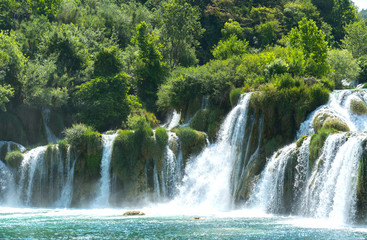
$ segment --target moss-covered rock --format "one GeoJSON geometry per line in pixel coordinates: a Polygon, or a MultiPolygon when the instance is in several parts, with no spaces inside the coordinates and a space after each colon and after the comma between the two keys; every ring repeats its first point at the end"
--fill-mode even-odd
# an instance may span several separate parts
{"type": "Polygon", "coordinates": [[[338,131],[342,131],[345,132],[350,131],[350,130],[347,124],[341,120],[337,118],[329,118],[323,123],[322,127],[328,129],[334,129],[338,131]]]}
{"type": "Polygon", "coordinates": [[[340,131],[350,131],[349,127],[348,126],[343,120],[336,116],[331,113],[327,112],[321,112],[316,115],[313,120],[313,127],[315,132],[317,133],[320,129],[325,128],[330,129],[334,129],[340,131]]]}
{"type": "Polygon", "coordinates": [[[231,90],[230,95],[230,102],[232,107],[235,107],[237,104],[240,97],[243,92],[244,91],[240,88],[236,88],[236,89],[231,90]]]}
{"type": "Polygon", "coordinates": [[[208,137],[211,142],[215,141],[218,132],[220,128],[220,126],[225,115],[225,111],[223,109],[217,108],[215,109],[213,108],[203,110],[203,109],[197,111],[192,120],[190,123],[190,127],[198,131],[205,132],[208,134],[208,137]]]}
{"type": "Polygon", "coordinates": [[[304,135],[306,136],[303,136],[297,140],[296,145],[297,147],[301,147],[304,141],[308,136],[309,135],[304,135]]]}
{"type": "Polygon", "coordinates": [[[178,128],[180,129],[176,129],[176,133],[179,138],[181,142],[182,152],[184,160],[187,160],[190,156],[198,154],[203,150],[206,145],[206,134],[202,132],[197,131],[190,128],[178,128]]]}
{"type": "Polygon", "coordinates": [[[18,169],[22,163],[23,157],[22,153],[20,151],[16,150],[17,151],[8,152],[6,155],[5,160],[9,166],[10,165],[13,169],[18,169]]]}
{"type": "Polygon", "coordinates": [[[321,128],[317,133],[312,135],[311,138],[310,146],[309,165],[310,170],[313,168],[315,160],[319,157],[322,151],[322,148],[328,136],[336,131],[335,129],[321,128]]]}
{"type": "MultiPolygon", "coordinates": [[[[358,171],[357,190],[357,221],[361,223],[366,223],[367,211],[367,153],[365,149],[363,155],[362,153],[362,158],[360,159],[360,163],[358,171]]],[[[366,145],[366,142],[363,144],[366,145]]]]}
{"type": "Polygon", "coordinates": [[[353,98],[350,102],[350,108],[353,113],[360,114],[366,114],[367,112],[367,106],[365,102],[360,99],[353,98]]]}

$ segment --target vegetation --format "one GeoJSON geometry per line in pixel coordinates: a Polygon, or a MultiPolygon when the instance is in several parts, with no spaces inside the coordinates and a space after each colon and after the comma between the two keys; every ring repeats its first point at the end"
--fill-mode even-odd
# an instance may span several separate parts
{"type": "Polygon", "coordinates": [[[16,151],[8,152],[5,158],[5,161],[14,169],[18,169],[19,165],[20,166],[23,159],[23,155],[22,154],[19,150],[14,150],[16,151]]]}
{"type": "Polygon", "coordinates": [[[315,161],[320,155],[322,151],[322,148],[328,136],[336,131],[335,129],[329,128],[322,128],[315,134],[311,136],[310,149],[309,164],[309,168],[310,170],[313,168],[315,161]]]}
{"type": "Polygon", "coordinates": [[[352,99],[350,102],[350,108],[353,113],[360,114],[366,114],[367,112],[367,106],[365,102],[363,100],[359,99],[352,99]]]}

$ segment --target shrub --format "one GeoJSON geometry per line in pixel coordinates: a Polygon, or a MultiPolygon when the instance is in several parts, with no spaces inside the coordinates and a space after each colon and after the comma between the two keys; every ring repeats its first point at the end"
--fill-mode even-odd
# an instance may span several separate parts
{"type": "Polygon", "coordinates": [[[179,138],[181,142],[183,157],[183,158],[187,160],[191,154],[197,154],[201,152],[206,145],[206,137],[205,133],[199,132],[190,128],[180,128],[176,130],[176,133],[179,138]]]}
{"type": "Polygon", "coordinates": [[[367,112],[367,106],[364,101],[363,101],[359,99],[355,99],[355,98],[351,100],[350,104],[350,108],[353,113],[360,114],[366,114],[367,112]]]}
{"type": "Polygon", "coordinates": [[[350,130],[347,124],[339,119],[337,118],[329,118],[324,122],[322,127],[328,129],[334,129],[338,131],[350,131],[350,130]]]}
{"type": "Polygon", "coordinates": [[[67,142],[75,147],[77,147],[83,144],[87,138],[94,135],[95,136],[99,133],[95,132],[93,128],[84,124],[73,124],[71,128],[68,128],[64,130],[65,138],[67,142]]]}
{"type": "Polygon", "coordinates": [[[19,151],[11,151],[13,152],[8,152],[5,158],[5,160],[12,168],[16,169],[20,166],[23,159],[23,156],[21,152],[19,151]]]}
{"type": "Polygon", "coordinates": [[[164,150],[164,149],[168,143],[168,134],[166,129],[164,128],[157,128],[155,131],[155,135],[156,141],[158,145],[160,148],[160,149],[164,150]]]}
{"type": "Polygon", "coordinates": [[[242,93],[243,92],[241,88],[235,88],[237,89],[233,89],[230,93],[230,102],[232,107],[235,107],[237,104],[240,97],[242,93]]]}
{"type": "Polygon", "coordinates": [[[310,170],[311,170],[313,166],[316,159],[320,156],[324,143],[329,135],[335,132],[336,131],[335,129],[331,129],[323,128],[319,130],[317,134],[313,134],[311,138],[310,146],[309,165],[310,170]]]}

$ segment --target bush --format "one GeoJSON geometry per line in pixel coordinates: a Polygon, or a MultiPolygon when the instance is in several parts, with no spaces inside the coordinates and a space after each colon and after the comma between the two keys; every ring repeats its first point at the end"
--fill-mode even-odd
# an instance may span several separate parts
{"type": "Polygon", "coordinates": [[[17,169],[18,169],[21,164],[22,160],[23,160],[23,156],[21,152],[19,151],[11,151],[13,152],[8,152],[5,158],[5,160],[12,168],[17,169]]]}
{"type": "Polygon", "coordinates": [[[320,155],[322,150],[322,148],[328,136],[336,131],[335,129],[331,129],[323,128],[319,130],[317,134],[313,134],[311,138],[310,146],[309,165],[310,170],[312,169],[315,161],[320,155]]]}
{"type": "Polygon", "coordinates": [[[176,133],[179,138],[181,142],[182,151],[183,155],[183,158],[187,160],[190,156],[191,155],[199,154],[204,148],[206,145],[206,137],[205,133],[199,132],[190,128],[180,128],[176,130],[176,133]]]}
{"type": "Polygon", "coordinates": [[[157,128],[155,131],[155,135],[156,141],[160,149],[163,150],[167,146],[168,142],[168,134],[166,129],[164,128],[157,128]]]}
{"type": "Polygon", "coordinates": [[[350,108],[353,113],[358,114],[366,114],[367,112],[367,106],[365,102],[359,99],[355,99],[355,98],[351,100],[350,104],[350,108]]]}
{"type": "Polygon", "coordinates": [[[335,118],[329,118],[324,122],[322,127],[326,129],[333,129],[338,131],[342,131],[347,132],[345,131],[350,131],[350,130],[347,124],[339,119],[335,118]]]}
{"type": "Polygon", "coordinates": [[[94,131],[93,127],[85,125],[86,124],[73,124],[71,128],[68,128],[64,130],[65,138],[68,143],[75,147],[77,147],[83,144],[87,138],[90,138],[90,136],[100,137],[98,133],[99,132],[94,131]]]}
{"type": "Polygon", "coordinates": [[[230,102],[232,107],[235,107],[238,103],[238,101],[242,93],[243,92],[241,88],[235,88],[237,89],[233,89],[230,93],[230,102]]]}

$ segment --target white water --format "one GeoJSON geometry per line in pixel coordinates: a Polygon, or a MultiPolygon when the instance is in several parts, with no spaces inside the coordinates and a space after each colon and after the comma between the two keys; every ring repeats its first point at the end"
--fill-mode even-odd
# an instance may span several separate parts
{"type": "Polygon", "coordinates": [[[169,118],[169,119],[166,124],[162,125],[162,127],[164,127],[168,130],[170,130],[179,125],[179,124],[181,117],[181,113],[179,113],[175,110],[173,110],[169,118]]]}
{"type": "Polygon", "coordinates": [[[283,195],[284,179],[285,171],[288,160],[290,160],[295,153],[296,155],[296,144],[291,144],[274,153],[268,162],[263,173],[259,183],[256,187],[249,201],[250,205],[255,208],[260,209],[265,212],[279,212],[283,207],[283,195]]]}
{"type": "MultiPolygon", "coordinates": [[[[22,145],[12,141],[0,141],[0,148],[1,150],[4,145],[8,146],[5,148],[7,148],[7,152],[10,152],[14,150],[20,150],[18,151],[23,152],[27,149],[22,145]]],[[[3,158],[2,160],[4,160],[3,158]]]]}
{"type": "Polygon", "coordinates": [[[47,146],[41,146],[43,147],[39,147],[35,148],[24,154],[24,158],[21,165],[21,174],[18,191],[19,200],[18,201],[19,203],[24,202],[25,207],[26,206],[30,206],[31,202],[32,193],[33,193],[32,189],[33,185],[34,177],[37,167],[39,168],[41,164],[41,162],[44,158],[44,154],[46,150],[47,146]],[[22,200],[22,198],[23,193],[24,194],[24,198],[22,200]]]}
{"type": "Polygon", "coordinates": [[[49,126],[50,116],[51,110],[48,108],[43,108],[42,113],[43,123],[45,128],[47,140],[48,143],[55,143],[55,145],[58,141],[58,139],[49,126]]]}
{"type": "Polygon", "coordinates": [[[307,118],[301,125],[299,130],[297,133],[297,139],[305,135],[311,135],[314,133],[313,124],[314,120],[317,115],[324,114],[331,116],[335,116],[343,121],[347,124],[351,131],[367,131],[367,114],[361,115],[353,113],[350,109],[350,103],[352,99],[358,99],[367,102],[367,90],[357,90],[353,91],[349,90],[340,90],[338,91],[333,91],[330,95],[329,102],[325,105],[321,106],[311,113],[307,118]]]}
{"type": "Polygon", "coordinates": [[[180,142],[176,134],[172,133],[169,133],[169,140],[167,144],[163,161],[163,166],[161,174],[162,177],[161,182],[161,186],[162,194],[166,199],[171,199],[177,194],[178,188],[181,183],[183,175],[184,167],[180,142]],[[171,144],[175,144],[177,149],[177,157],[170,147],[171,144]]]}
{"type": "Polygon", "coordinates": [[[194,159],[189,160],[186,166],[185,172],[186,174],[183,180],[183,185],[180,187],[179,194],[174,201],[182,206],[200,206],[207,209],[223,210],[223,211],[231,209],[231,183],[230,178],[234,161],[240,152],[242,152],[243,142],[248,115],[248,111],[251,94],[246,94],[241,98],[239,103],[228,115],[220,128],[218,142],[209,146],[198,156],[194,159]]]}
{"type": "Polygon", "coordinates": [[[110,173],[110,166],[113,143],[117,135],[117,134],[108,135],[103,133],[102,138],[103,150],[101,164],[101,177],[99,183],[99,190],[96,198],[93,204],[94,207],[109,207],[110,187],[111,178],[110,173]]]}

